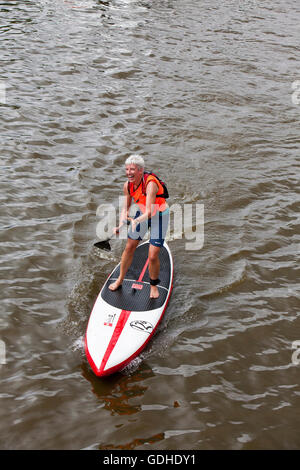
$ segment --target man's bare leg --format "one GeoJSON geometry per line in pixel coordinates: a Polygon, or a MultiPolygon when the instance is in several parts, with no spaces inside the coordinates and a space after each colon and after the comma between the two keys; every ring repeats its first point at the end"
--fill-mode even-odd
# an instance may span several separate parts
{"type": "MultiPolygon", "coordinates": [[[[149,271],[150,279],[156,280],[159,276],[160,268],[160,263],[159,256],[160,248],[150,244],[149,247],[149,271]]],[[[159,291],[156,285],[150,285],[150,298],[158,298],[159,296],[159,291]]]]}
{"type": "Polygon", "coordinates": [[[129,239],[128,237],[127,242],[127,243],[122,255],[121,260],[120,270],[120,274],[117,280],[113,283],[109,285],[109,289],[113,291],[114,291],[120,287],[131,264],[133,259],[134,253],[139,243],[139,240],[129,239]]]}

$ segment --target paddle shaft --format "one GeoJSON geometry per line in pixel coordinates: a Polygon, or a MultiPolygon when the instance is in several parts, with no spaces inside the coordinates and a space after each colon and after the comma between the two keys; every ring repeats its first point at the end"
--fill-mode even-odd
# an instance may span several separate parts
{"type": "MultiPolygon", "coordinates": [[[[98,248],[108,250],[110,251],[111,249],[109,242],[111,239],[115,239],[120,230],[123,226],[125,223],[125,221],[123,221],[116,231],[116,233],[114,233],[108,238],[104,240],[94,243],[94,246],[98,248]]],[[[130,225],[132,217],[128,217],[125,224],[130,225]]]]}

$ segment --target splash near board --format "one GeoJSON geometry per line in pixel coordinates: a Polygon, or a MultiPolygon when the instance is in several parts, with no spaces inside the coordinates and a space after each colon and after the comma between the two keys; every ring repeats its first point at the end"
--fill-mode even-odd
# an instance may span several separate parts
{"type": "Polygon", "coordinates": [[[155,299],[150,298],[150,281],[148,269],[148,259],[149,241],[139,245],[136,249],[132,263],[120,288],[115,291],[109,290],[109,285],[119,277],[120,264],[117,265],[106,281],[97,298],[90,316],[85,337],[85,350],[88,361],[94,373],[98,376],[103,376],[111,374],[123,368],[141,352],[153,335],[166,309],[173,286],[173,259],[168,246],[165,242],[159,253],[160,263],[160,282],[157,286],[159,291],[159,297],[155,299]]]}

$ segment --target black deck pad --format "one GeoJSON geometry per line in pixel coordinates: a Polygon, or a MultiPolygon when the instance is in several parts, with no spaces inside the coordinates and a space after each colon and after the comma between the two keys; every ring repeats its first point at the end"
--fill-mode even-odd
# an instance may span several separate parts
{"type": "Polygon", "coordinates": [[[150,282],[148,266],[141,281],[137,282],[148,258],[149,242],[137,247],[134,256],[133,261],[122,284],[122,287],[115,291],[111,291],[108,287],[114,280],[118,278],[120,270],[119,264],[111,274],[104,287],[101,296],[106,302],[113,306],[124,310],[135,311],[143,311],[152,310],[161,307],[164,303],[168,294],[171,271],[170,259],[166,247],[161,247],[159,256],[160,260],[160,272],[159,277],[160,281],[158,286],[159,296],[157,299],[150,299],[150,282]],[[136,285],[136,288],[132,288],[132,285],[136,285]]]}

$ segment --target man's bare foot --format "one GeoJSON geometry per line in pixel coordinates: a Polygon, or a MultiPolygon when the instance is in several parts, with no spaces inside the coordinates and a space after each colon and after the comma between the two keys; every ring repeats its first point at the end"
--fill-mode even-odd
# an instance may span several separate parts
{"type": "Polygon", "coordinates": [[[159,292],[157,287],[155,286],[150,285],[150,298],[158,298],[159,296],[159,292]]]}
{"type": "Polygon", "coordinates": [[[109,285],[109,289],[112,291],[114,291],[121,287],[122,283],[122,280],[121,282],[118,278],[116,281],[109,285]]]}

